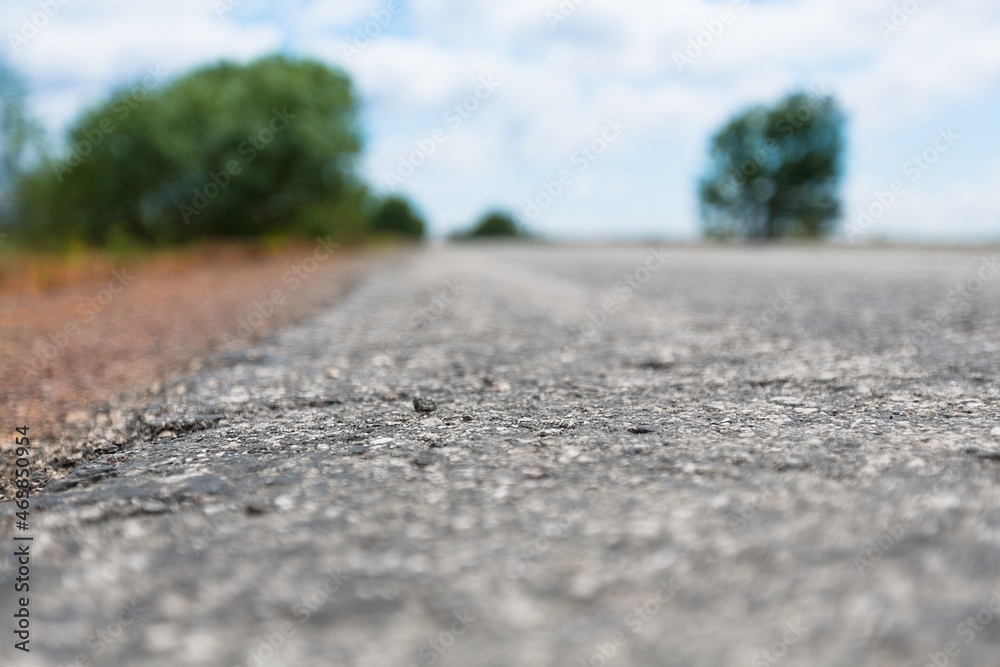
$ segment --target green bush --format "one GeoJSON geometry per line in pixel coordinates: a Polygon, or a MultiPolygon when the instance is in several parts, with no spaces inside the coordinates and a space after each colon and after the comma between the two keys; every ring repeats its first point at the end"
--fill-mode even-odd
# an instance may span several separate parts
{"type": "Polygon", "coordinates": [[[355,160],[362,146],[357,123],[357,101],[348,75],[316,61],[270,56],[245,65],[224,62],[195,71],[170,82],[159,82],[154,75],[113,95],[109,101],[83,114],[69,132],[69,154],[30,175],[20,190],[18,222],[23,235],[39,244],[70,243],[101,245],[128,240],[145,244],[171,244],[200,238],[269,235],[330,234],[345,241],[364,236],[369,220],[360,211],[367,192],[354,175],[355,160]]]}
{"type": "Polygon", "coordinates": [[[426,225],[422,217],[417,214],[408,200],[397,196],[390,196],[381,202],[373,216],[371,228],[373,232],[411,239],[423,239],[426,233],[426,225]]]}
{"type": "Polygon", "coordinates": [[[467,230],[450,235],[453,240],[500,239],[526,238],[530,236],[519,224],[515,217],[507,211],[495,210],[485,214],[480,220],[467,230]]]}

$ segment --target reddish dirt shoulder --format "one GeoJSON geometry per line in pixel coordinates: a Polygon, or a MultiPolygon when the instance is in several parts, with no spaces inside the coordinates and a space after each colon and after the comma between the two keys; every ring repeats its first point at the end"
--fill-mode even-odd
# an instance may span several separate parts
{"type": "Polygon", "coordinates": [[[366,254],[331,249],[320,241],[270,250],[236,245],[167,253],[139,262],[94,258],[55,265],[51,260],[19,260],[0,271],[0,413],[0,498],[8,497],[15,427],[29,424],[36,463],[36,485],[96,454],[92,448],[73,439],[94,420],[94,408],[126,393],[149,386],[210,353],[248,343],[338,297],[369,258],[366,254]]]}

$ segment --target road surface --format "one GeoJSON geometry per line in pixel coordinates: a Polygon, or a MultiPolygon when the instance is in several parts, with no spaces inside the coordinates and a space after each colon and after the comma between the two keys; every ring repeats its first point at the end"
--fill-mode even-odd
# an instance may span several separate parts
{"type": "MultiPolygon", "coordinates": [[[[429,249],[382,262],[337,304],[262,344],[207,360],[199,372],[164,382],[155,397],[112,420],[131,446],[84,465],[37,496],[32,509],[30,654],[14,650],[11,557],[4,561],[0,661],[6,665],[236,665],[463,666],[996,665],[1000,651],[1000,271],[993,251],[782,248],[575,248],[498,246],[429,249]]],[[[9,505],[0,522],[4,542],[16,533],[9,505]]]]}

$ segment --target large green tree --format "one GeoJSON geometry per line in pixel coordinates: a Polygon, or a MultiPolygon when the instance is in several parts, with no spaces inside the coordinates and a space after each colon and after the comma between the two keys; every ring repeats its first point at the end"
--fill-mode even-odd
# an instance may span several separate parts
{"type": "Polygon", "coordinates": [[[70,130],[68,155],[40,172],[26,185],[28,206],[22,217],[36,236],[73,239],[90,244],[104,244],[120,238],[147,243],[173,243],[201,237],[243,236],[264,234],[331,233],[342,237],[361,234],[368,219],[360,212],[365,190],[354,176],[354,164],[362,144],[357,123],[357,101],[348,75],[316,61],[270,56],[245,65],[222,62],[167,82],[155,72],[133,85],[115,92],[107,102],[83,114],[70,130]]]}
{"type": "Polygon", "coordinates": [[[705,235],[714,238],[739,238],[762,240],[786,237],[818,237],[830,233],[839,214],[845,119],[835,100],[830,96],[798,92],[788,96],[772,107],[756,106],[734,117],[711,138],[709,169],[699,183],[699,196],[705,235]]]}

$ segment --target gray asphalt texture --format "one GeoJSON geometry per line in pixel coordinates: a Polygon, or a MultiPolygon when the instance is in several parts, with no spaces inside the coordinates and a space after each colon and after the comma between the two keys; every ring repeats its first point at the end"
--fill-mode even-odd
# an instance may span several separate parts
{"type": "MultiPolygon", "coordinates": [[[[130,445],[84,465],[36,496],[32,558],[32,652],[13,651],[10,580],[3,585],[0,662],[7,665],[241,665],[474,666],[983,665],[1000,665],[1000,270],[993,250],[483,246],[432,248],[378,263],[342,301],[271,340],[206,361],[200,371],[164,382],[144,404],[112,411],[93,435],[130,445]]],[[[13,532],[9,505],[0,521],[4,543],[13,532]]]]}

